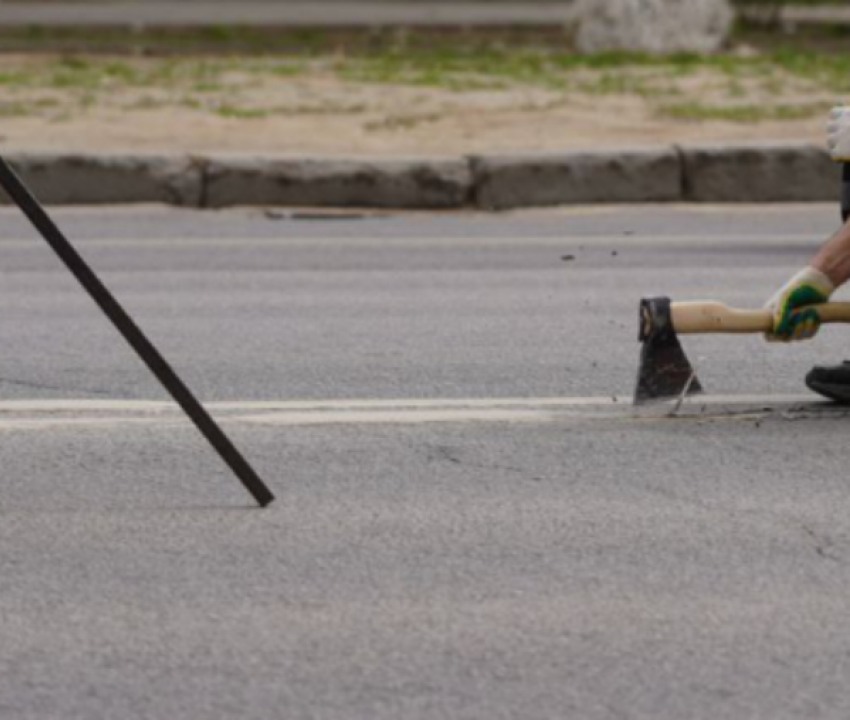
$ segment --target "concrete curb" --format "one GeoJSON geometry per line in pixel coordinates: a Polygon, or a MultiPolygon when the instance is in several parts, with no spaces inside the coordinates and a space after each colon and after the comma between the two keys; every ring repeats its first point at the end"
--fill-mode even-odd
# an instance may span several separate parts
{"type": "Polygon", "coordinates": [[[682,175],[681,158],[674,148],[616,150],[601,152],[581,152],[557,155],[506,156],[478,157],[471,160],[474,172],[476,205],[481,209],[500,210],[527,207],[573,204],[662,202],[682,200],[682,175]]]}
{"type": "MultiPolygon", "coordinates": [[[[5,157],[31,186],[35,194],[46,203],[60,205],[138,203],[162,203],[201,208],[203,185],[202,164],[188,156],[174,155],[80,154],[72,153],[14,153],[5,157]]],[[[0,190],[0,203],[9,201],[0,190]]]]}
{"type": "Polygon", "coordinates": [[[814,145],[786,144],[750,144],[738,146],[685,146],[680,149],[683,164],[684,200],[695,202],[771,202],[816,201],[836,198],[840,172],[825,149],[814,145]]]}
{"type": "Polygon", "coordinates": [[[205,207],[219,208],[237,205],[268,205],[405,208],[416,209],[448,209],[462,207],[468,203],[473,181],[470,164],[462,158],[394,159],[379,160],[338,158],[334,159],[237,157],[210,158],[205,165],[205,207]]]}
{"type": "Polygon", "coordinates": [[[415,158],[323,158],[220,155],[213,156],[50,153],[14,153],[6,156],[45,203],[62,205],[85,204],[162,203],[199,208],[220,208],[244,205],[387,208],[392,209],[470,209],[493,210],[593,203],[833,201],[837,195],[839,170],[822,147],[806,144],[751,144],[665,147],[545,154],[415,158]]]}

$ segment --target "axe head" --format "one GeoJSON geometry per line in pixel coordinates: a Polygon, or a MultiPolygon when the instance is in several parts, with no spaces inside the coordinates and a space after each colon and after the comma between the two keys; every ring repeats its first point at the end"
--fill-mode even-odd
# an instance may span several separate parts
{"type": "Polygon", "coordinates": [[[661,401],[704,392],[691,364],[685,354],[676,334],[671,315],[671,302],[669,298],[642,299],[640,309],[640,334],[639,339],[643,344],[634,401],[635,406],[655,401],[661,401]]]}

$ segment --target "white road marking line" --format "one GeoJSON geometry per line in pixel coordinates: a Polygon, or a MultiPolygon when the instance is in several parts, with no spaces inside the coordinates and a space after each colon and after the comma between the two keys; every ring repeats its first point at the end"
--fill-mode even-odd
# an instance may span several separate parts
{"type": "MultiPolygon", "coordinates": [[[[551,422],[559,420],[628,419],[649,419],[665,417],[672,406],[669,402],[635,409],[628,397],[567,397],[563,398],[428,398],[316,400],[308,401],[229,401],[207,403],[206,408],[222,422],[277,426],[451,423],[485,422],[506,423],[551,422]]],[[[0,401],[0,431],[23,430],[48,430],[62,428],[98,428],[128,425],[179,426],[188,422],[174,403],[159,401],[87,399],[61,399],[57,400],[16,400],[0,401]]],[[[696,397],[688,400],[681,410],[709,408],[725,411],[752,409],[756,414],[767,408],[785,409],[795,405],[811,405],[817,401],[813,395],[761,395],[696,397]]]]}
{"type": "Polygon", "coordinates": [[[177,426],[181,425],[183,421],[177,418],[165,419],[150,417],[130,417],[126,416],[106,417],[54,417],[47,418],[0,419],[0,431],[9,430],[45,430],[65,428],[102,427],[109,428],[120,425],[155,425],[159,427],[163,427],[168,425],[177,426]]]}
{"type": "Polygon", "coordinates": [[[541,410],[507,409],[473,409],[453,408],[444,410],[428,409],[389,410],[371,411],[274,412],[258,415],[238,416],[238,421],[255,424],[297,426],[343,424],[415,424],[438,423],[498,422],[506,423],[541,422],[554,419],[558,414],[541,410]]]}
{"type": "Polygon", "coordinates": [[[76,412],[164,412],[176,409],[176,404],[166,401],[91,399],[39,399],[37,400],[8,400],[0,401],[0,413],[19,413],[28,412],[51,413],[76,412]]]}
{"type": "MultiPolygon", "coordinates": [[[[447,236],[435,237],[424,234],[411,237],[371,237],[367,236],[349,237],[319,236],[241,237],[237,236],[227,237],[117,238],[78,238],[74,242],[82,246],[123,247],[139,248],[188,246],[221,247],[245,246],[330,248],[335,247],[364,248],[409,247],[416,244],[427,244],[428,248],[486,247],[519,247],[531,245],[563,250],[565,242],[563,237],[550,235],[508,236],[447,236]]],[[[605,235],[579,234],[570,236],[569,244],[574,247],[582,245],[590,250],[614,244],[621,248],[697,247],[710,241],[713,247],[733,247],[745,244],[767,244],[771,246],[796,247],[800,245],[800,234],[741,233],[721,236],[707,232],[702,234],[660,235],[642,234],[627,236],[621,234],[605,235]]],[[[31,237],[11,238],[1,240],[6,247],[16,246],[31,247],[31,237]]]]}

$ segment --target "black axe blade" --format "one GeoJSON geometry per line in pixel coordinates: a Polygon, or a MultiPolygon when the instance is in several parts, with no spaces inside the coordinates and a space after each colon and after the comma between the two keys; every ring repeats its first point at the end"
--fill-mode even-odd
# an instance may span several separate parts
{"type": "Polygon", "coordinates": [[[640,332],[639,339],[643,344],[634,401],[634,405],[638,405],[703,393],[703,388],[679,341],[673,324],[671,312],[671,300],[667,298],[642,299],[640,309],[640,332]]]}

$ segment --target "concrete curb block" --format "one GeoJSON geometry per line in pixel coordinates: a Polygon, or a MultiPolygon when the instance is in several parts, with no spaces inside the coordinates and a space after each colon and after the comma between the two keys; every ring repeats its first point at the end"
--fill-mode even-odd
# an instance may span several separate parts
{"type": "Polygon", "coordinates": [[[367,159],[336,159],[231,157],[208,160],[205,169],[206,186],[205,197],[207,207],[218,208],[236,205],[272,205],[447,209],[467,206],[472,189],[472,175],[468,161],[458,158],[402,159],[371,160],[367,159]]]}
{"type": "Polygon", "coordinates": [[[679,149],[682,157],[685,182],[683,200],[691,202],[798,202],[829,200],[837,198],[840,171],[825,149],[815,145],[801,144],[749,144],[737,146],[720,145],[684,146],[679,149]]]}
{"type": "Polygon", "coordinates": [[[500,210],[524,207],[593,203],[630,203],[675,201],[681,199],[683,186],[681,158],[674,148],[649,148],[616,150],[601,152],[582,152],[559,155],[504,156],[480,157],[472,159],[475,176],[476,203],[481,209],[500,210]]]}
{"type": "MultiPolygon", "coordinates": [[[[19,153],[6,156],[10,163],[32,187],[34,193],[46,203],[63,205],[84,204],[154,203],[199,207],[202,200],[203,180],[200,164],[187,156],[41,153],[19,153]]],[[[0,191],[0,203],[9,201],[0,191]]]]}
{"type": "MultiPolygon", "coordinates": [[[[489,210],[597,203],[691,202],[783,202],[830,201],[837,198],[839,170],[822,147],[806,144],[750,144],[667,147],[547,154],[420,158],[307,158],[289,157],[154,155],[58,153],[11,153],[7,158],[44,202],[61,205],[86,204],[161,203],[200,208],[220,208],[243,205],[267,205],[312,207],[361,207],[395,209],[477,209],[489,210]]],[[[0,192],[0,203],[9,202],[0,192]]]]}

